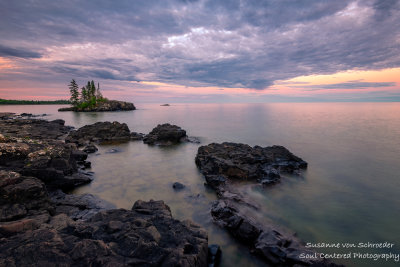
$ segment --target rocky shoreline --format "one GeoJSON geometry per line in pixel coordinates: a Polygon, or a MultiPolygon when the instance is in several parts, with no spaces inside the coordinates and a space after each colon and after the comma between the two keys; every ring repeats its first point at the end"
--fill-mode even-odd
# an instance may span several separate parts
{"type": "Polygon", "coordinates": [[[226,229],[240,242],[247,245],[252,252],[274,266],[338,266],[319,257],[312,259],[305,258],[300,255],[312,255],[316,253],[306,248],[298,238],[275,225],[260,221],[258,214],[258,205],[245,197],[236,189],[235,183],[245,181],[266,185],[271,185],[279,182],[282,173],[300,173],[301,169],[307,168],[307,163],[282,146],[261,147],[259,146],[251,147],[245,144],[229,143],[214,143],[199,147],[195,161],[200,171],[204,176],[208,185],[216,191],[219,200],[214,202],[211,209],[211,215],[215,223],[226,229]]]}
{"type": "MultiPolygon", "coordinates": [[[[124,142],[140,140],[149,145],[176,145],[182,142],[193,142],[193,138],[187,136],[186,131],[175,125],[166,124],[158,125],[147,135],[130,131],[126,124],[117,122],[99,122],[76,129],[64,125],[63,119],[50,121],[21,117],[11,113],[0,113],[0,266],[25,266],[29,265],[52,266],[93,266],[217,266],[221,255],[219,247],[215,245],[208,246],[208,233],[201,227],[189,220],[179,221],[174,219],[168,206],[162,201],[135,201],[131,210],[117,209],[111,204],[90,194],[72,195],[65,192],[92,181],[92,173],[85,170],[91,163],[87,160],[88,154],[97,151],[96,145],[112,142],[124,142]]],[[[252,203],[236,190],[235,182],[244,180],[264,185],[269,185],[279,182],[282,173],[299,173],[308,166],[306,162],[282,146],[253,147],[243,144],[228,143],[214,144],[199,147],[195,160],[208,185],[216,191],[218,198],[212,206],[210,214],[215,223],[226,229],[239,241],[270,265],[277,266],[338,266],[330,262],[316,259],[300,259],[299,254],[314,254],[315,252],[305,248],[300,240],[272,224],[267,225],[257,220],[257,203],[252,203]]],[[[181,190],[185,186],[177,183],[174,189],[181,190]]]]}
{"type": "Polygon", "coordinates": [[[169,208],[163,201],[135,202],[131,210],[113,209],[112,205],[90,194],[80,195],[70,195],[62,192],[91,181],[90,173],[84,171],[87,153],[79,149],[74,142],[65,143],[64,139],[72,129],[64,125],[62,120],[50,121],[13,118],[13,114],[2,113],[0,123],[0,202],[1,209],[0,220],[0,266],[128,266],[207,266],[208,237],[206,231],[191,221],[178,221],[173,218],[169,208]]]}

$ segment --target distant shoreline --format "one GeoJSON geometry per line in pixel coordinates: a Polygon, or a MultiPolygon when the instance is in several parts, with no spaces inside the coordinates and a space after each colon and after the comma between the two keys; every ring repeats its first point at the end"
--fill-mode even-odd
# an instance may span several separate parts
{"type": "Polygon", "coordinates": [[[0,105],[47,105],[52,104],[50,105],[63,104],[70,104],[70,101],[66,100],[60,100],[46,101],[28,100],[14,100],[0,99],[0,105]]]}

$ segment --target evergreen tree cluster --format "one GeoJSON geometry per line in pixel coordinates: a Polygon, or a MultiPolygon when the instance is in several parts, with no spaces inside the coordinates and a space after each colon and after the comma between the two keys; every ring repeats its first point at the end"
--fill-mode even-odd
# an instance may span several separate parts
{"type": "Polygon", "coordinates": [[[77,83],[73,78],[69,85],[70,95],[71,93],[70,101],[73,106],[79,108],[93,107],[97,105],[99,102],[103,102],[107,100],[107,99],[103,97],[100,91],[100,87],[98,82],[97,89],[93,80],[88,82],[86,86],[82,87],[80,93],[79,91],[79,87],[77,83]]]}

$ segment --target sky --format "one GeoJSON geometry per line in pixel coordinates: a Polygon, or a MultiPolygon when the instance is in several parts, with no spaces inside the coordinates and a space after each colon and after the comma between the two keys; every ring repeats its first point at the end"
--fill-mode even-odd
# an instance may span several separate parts
{"type": "Polygon", "coordinates": [[[158,102],[163,103],[186,102],[251,102],[400,101],[400,0],[233,0],[164,0],[160,1],[94,0],[81,1],[27,0],[23,1],[0,0],[0,98],[13,99],[65,99],[69,97],[68,84],[74,78],[82,87],[89,79],[99,83],[104,96],[109,98],[137,102],[158,102]]]}

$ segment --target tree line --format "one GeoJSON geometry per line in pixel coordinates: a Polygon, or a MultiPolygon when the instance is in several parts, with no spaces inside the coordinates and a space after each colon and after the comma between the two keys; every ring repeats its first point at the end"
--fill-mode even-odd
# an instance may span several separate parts
{"type": "Polygon", "coordinates": [[[4,99],[0,99],[0,105],[40,105],[59,104],[70,104],[70,101],[68,100],[52,100],[48,101],[34,100],[14,100],[4,99]]]}
{"type": "Polygon", "coordinates": [[[70,101],[73,106],[79,108],[93,107],[96,106],[99,102],[103,102],[108,100],[107,99],[103,97],[100,91],[100,86],[98,82],[97,87],[96,86],[94,81],[88,81],[87,85],[81,88],[79,92],[79,87],[77,83],[74,79],[72,79],[68,87],[69,87],[70,93],[71,94],[70,101]]]}

